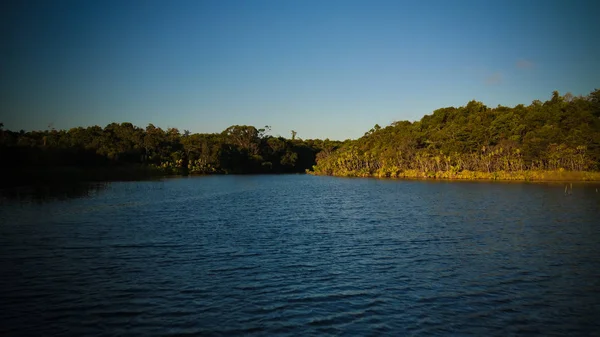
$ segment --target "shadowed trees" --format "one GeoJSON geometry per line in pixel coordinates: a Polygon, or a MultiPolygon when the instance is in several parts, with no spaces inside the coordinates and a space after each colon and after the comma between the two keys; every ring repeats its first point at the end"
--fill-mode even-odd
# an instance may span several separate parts
{"type": "Polygon", "coordinates": [[[253,126],[241,125],[234,125],[220,133],[208,134],[191,134],[188,130],[182,134],[177,128],[162,129],[150,124],[144,130],[129,123],[112,123],[103,128],[98,126],[73,128],[67,131],[61,130],[54,130],[23,132],[12,132],[0,127],[0,154],[7,164],[5,168],[16,170],[26,167],[111,167],[133,165],[160,168],[164,173],[198,174],[221,173],[286,173],[303,172],[315,164],[315,156],[321,149],[318,142],[286,139],[282,137],[274,137],[266,134],[270,127],[258,129],[253,126]]]}

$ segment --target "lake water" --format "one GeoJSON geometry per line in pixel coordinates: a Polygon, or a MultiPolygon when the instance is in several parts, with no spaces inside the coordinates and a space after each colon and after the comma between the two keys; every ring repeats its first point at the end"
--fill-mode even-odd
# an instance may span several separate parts
{"type": "Polygon", "coordinates": [[[189,335],[477,335],[591,335],[600,331],[600,195],[593,184],[575,184],[566,195],[563,184],[409,181],[283,175],[277,176],[216,176],[181,178],[142,182],[117,182],[98,185],[4,191],[0,199],[0,335],[139,336],[189,335]]]}

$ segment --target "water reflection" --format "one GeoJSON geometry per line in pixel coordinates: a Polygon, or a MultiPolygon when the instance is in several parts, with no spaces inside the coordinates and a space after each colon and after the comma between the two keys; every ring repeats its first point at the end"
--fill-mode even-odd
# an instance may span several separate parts
{"type": "Polygon", "coordinates": [[[600,276],[600,226],[600,195],[593,184],[573,185],[573,192],[566,196],[562,184],[519,184],[472,182],[435,182],[339,178],[286,175],[282,176],[210,176],[158,181],[42,187],[16,191],[0,207],[0,335],[66,335],[82,336],[112,334],[124,336],[193,335],[421,335],[591,335],[600,330],[600,276]],[[40,203],[18,203],[29,199],[40,203]]]}
{"type": "Polygon", "coordinates": [[[97,195],[108,187],[109,183],[73,183],[51,184],[29,186],[0,189],[0,203],[8,202],[33,203],[41,203],[71,199],[92,197],[97,195]]]}

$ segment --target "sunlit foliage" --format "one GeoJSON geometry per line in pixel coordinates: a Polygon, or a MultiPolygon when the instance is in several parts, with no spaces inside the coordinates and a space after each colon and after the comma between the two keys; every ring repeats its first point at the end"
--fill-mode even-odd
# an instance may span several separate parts
{"type": "MultiPolygon", "coordinates": [[[[384,128],[376,126],[359,139],[346,144],[338,150],[317,155],[317,163],[310,172],[323,175],[465,179],[507,179],[530,180],[566,177],[568,172],[596,171],[600,169],[600,103],[598,105],[599,89],[587,96],[575,97],[569,94],[561,96],[556,90],[547,102],[534,101],[530,106],[518,105],[513,108],[501,106],[490,108],[480,102],[472,101],[465,106],[457,108],[451,107],[439,109],[415,122],[396,122],[384,128]]],[[[593,179],[596,175],[579,175],[584,179],[593,179]]]]}

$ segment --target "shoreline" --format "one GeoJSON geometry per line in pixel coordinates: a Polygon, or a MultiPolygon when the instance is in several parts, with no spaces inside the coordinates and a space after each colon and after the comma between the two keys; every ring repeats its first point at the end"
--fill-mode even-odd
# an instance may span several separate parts
{"type": "Polygon", "coordinates": [[[318,176],[326,176],[356,178],[404,179],[411,180],[450,181],[491,181],[516,182],[600,182],[600,172],[594,171],[566,171],[562,170],[548,171],[529,170],[509,172],[504,171],[490,172],[469,171],[453,172],[444,171],[436,172],[422,172],[414,170],[408,170],[401,172],[380,174],[374,173],[366,173],[358,174],[354,172],[350,172],[346,174],[324,174],[311,171],[307,171],[307,174],[318,176]]]}
{"type": "MultiPolygon", "coordinates": [[[[95,168],[63,167],[43,168],[39,167],[35,168],[9,169],[5,168],[1,169],[2,175],[0,182],[0,188],[4,188],[48,184],[57,184],[74,183],[149,180],[179,177],[208,176],[219,175],[237,175],[222,173],[196,174],[192,173],[170,172],[153,167],[132,165],[123,166],[95,168]]],[[[432,172],[422,172],[415,170],[408,170],[400,172],[385,172],[367,173],[345,172],[345,174],[324,173],[307,170],[303,173],[287,173],[288,174],[307,174],[315,176],[323,176],[351,178],[401,179],[408,180],[441,181],[522,182],[551,182],[558,183],[581,182],[595,182],[600,183],[600,171],[567,171],[563,170],[543,171],[536,170],[484,172],[472,171],[450,172],[446,171],[432,172]]],[[[260,173],[260,175],[280,175],[285,173],[260,173]]]]}
{"type": "Polygon", "coordinates": [[[0,168],[0,189],[25,187],[47,185],[56,185],[78,183],[98,183],[124,181],[141,181],[183,177],[234,175],[274,175],[297,174],[306,174],[306,172],[284,172],[262,173],[228,173],[224,172],[202,173],[191,173],[185,170],[174,170],[148,165],[120,165],[122,166],[88,167],[65,166],[47,167],[40,166],[36,167],[6,168],[0,168]]]}

